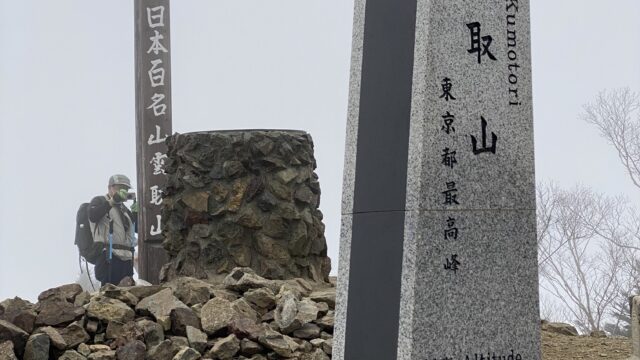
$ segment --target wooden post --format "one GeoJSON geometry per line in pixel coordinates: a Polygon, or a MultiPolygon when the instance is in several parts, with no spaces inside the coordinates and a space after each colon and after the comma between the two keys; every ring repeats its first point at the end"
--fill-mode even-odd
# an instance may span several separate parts
{"type": "Polygon", "coordinates": [[[141,278],[155,284],[159,283],[159,273],[161,268],[168,260],[167,255],[162,246],[162,201],[161,192],[166,182],[166,176],[164,172],[164,164],[167,157],[166,137],[172,132],[171,105],[170,20],[170,0],[134,0],[135,8],[135,62],[136,84],[136,128],[137,150],[137,182],[140,211],[138,220],[139,254],[138,272],[141,278]]]}

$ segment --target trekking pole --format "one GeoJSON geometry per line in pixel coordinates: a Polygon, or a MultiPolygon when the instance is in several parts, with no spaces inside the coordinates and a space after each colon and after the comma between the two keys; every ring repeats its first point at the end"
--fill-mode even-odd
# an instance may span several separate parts
{"type": "Polygon", "coordinates": [[[107,282],[113,284],[112,277],[112,262],[113,242],[113,220],[111,220],[110,223],[110,229],[108,238],[109,238],[108,260],[108,275],[107,282]]]}

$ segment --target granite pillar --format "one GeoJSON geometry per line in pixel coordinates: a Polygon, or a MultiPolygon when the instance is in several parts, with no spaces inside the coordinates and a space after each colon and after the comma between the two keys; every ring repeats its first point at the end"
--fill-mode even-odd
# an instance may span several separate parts
{"type": "Polygon", "coordinates": [[[529,24],[529,1],[477,0],[356,0],[355,11],[350,96],[343,196],[342,236],[337,295],[336,326],[333,355],[335,359],[471,359],[488,358],[540,359],[538,289],[529,24]]]}

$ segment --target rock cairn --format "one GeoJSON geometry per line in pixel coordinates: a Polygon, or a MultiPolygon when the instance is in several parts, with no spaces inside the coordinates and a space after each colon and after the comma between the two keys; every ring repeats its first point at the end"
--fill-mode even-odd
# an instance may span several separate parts
{"type": "Polygon", "coordinates": [[[326,282],[331,268],[324,235],[323,215],[318,208],[320,200],[320,188],[317,175],[311,136],[304,131],[256,130],[239,130],[175,134],[167,139],[168,161],[165,167],[167,186],[163,194],[163,224],[164,246],[171,260],[162,269],[161,280],[165,281],[181,276],[215,280],[223,278],[235,267],[250,267],[259,275],[269,279],[283,279],[300,278],[318,282],[326,282]]]}
{"type": "Polygon", "coordinates": [[[216,285],[189,277],[177,278],[163,285],[149,286],[105,286],[95,293],[84,292],[78,284],[65,285],[42,292],[36,304],[17,298],[0,301],[0,359],[44,360],[49,359],[76,360],[152,359],[157,360],[234,359],[266,360],[279,359],[325,360],[331,357],[334,322],[335,290],[334,284],[313,284],[303,279],[269,280],[259,276],[250,268],[234,268],[222,283],[216,285]]]}

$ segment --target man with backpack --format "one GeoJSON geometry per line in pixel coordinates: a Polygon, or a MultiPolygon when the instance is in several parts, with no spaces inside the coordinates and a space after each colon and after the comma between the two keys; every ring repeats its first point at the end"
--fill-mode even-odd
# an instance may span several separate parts
{"type": "Polygon", "coordinates": [[[136,242],[138,206],[135,200],[135,194],[127,192],[132,187],[129,178],[124,175],[117,174],[110,177],[108,184],[108,191],[106,195],[94,197],[88,205],[88,216],[94,244],[100,251],[95,260],[95,276],[102,284],[109,283],[116,285],[124,278],[133,275],[133,264],[136,242]],[[130,210],[123,204],[128,200],[134,200],[130,210]]]}

